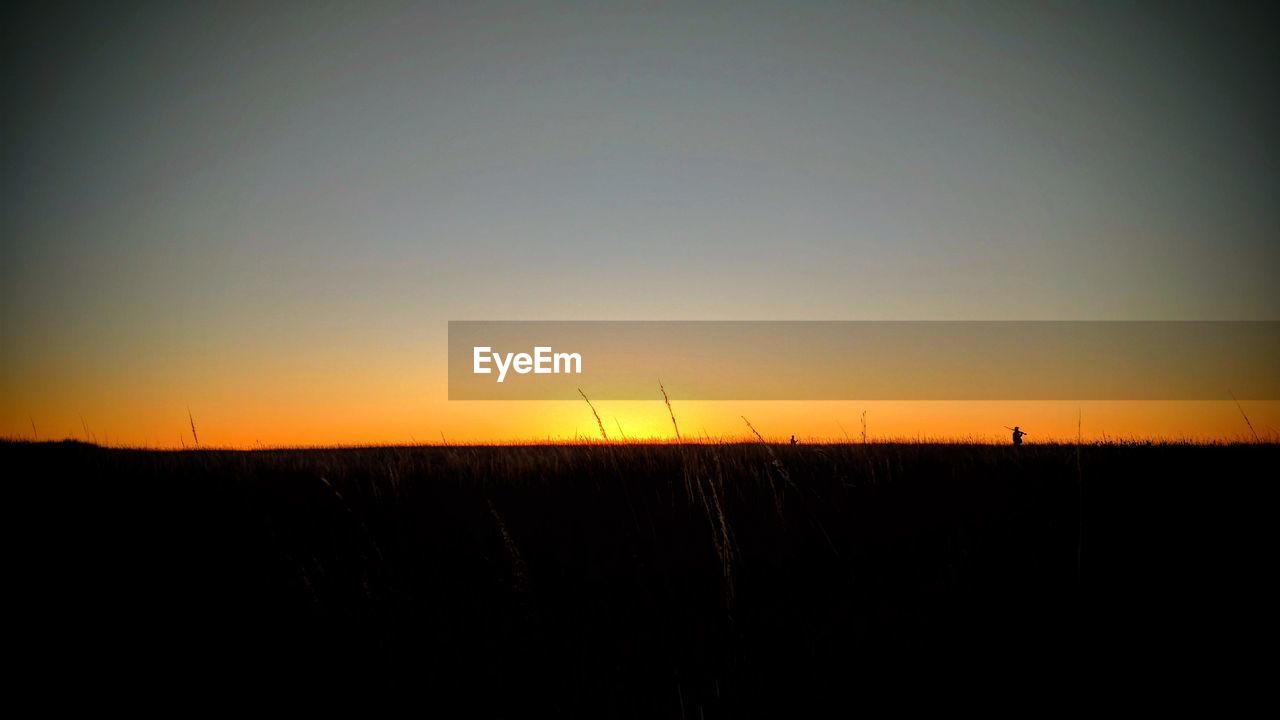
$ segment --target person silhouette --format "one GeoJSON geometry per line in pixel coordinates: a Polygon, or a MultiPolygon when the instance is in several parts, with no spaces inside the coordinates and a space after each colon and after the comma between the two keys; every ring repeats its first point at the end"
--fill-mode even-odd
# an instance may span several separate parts
{"type": "Polygon", "coordinates": [[[1021,446],[1023,436],[1027,434],[1026,432],[1020,431],[1019,426],[1015,426],[1012,430],[1012,441],[1015,446],[1021,446]]]}
{"type": "Polygon", "coordinates": [[[793,434],[790,439],[790,445],[794,446],[795,445],[797,444],[797,440],[793,434]]]}

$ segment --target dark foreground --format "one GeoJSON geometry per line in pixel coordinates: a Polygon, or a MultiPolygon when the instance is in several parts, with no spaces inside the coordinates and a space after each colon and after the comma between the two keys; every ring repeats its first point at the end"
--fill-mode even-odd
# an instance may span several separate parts
{"type": "Polygon", "coordinates": [[[73,444],[0,444],[0,467],[7,468],[17,564],[9,572],[28,679],[92,697],[145,698],[184,692],[188,698],[223,698],[258,692],[301,698],[410,696],[428,710],[464,707],[468,716],[544,714],[688,717],[761,714],[823,700],[853,706],[891,680],[920,695],[936,692],[935,679],[961,680],[979,694],[1004,695],[1017,686],[1056,689],[1053,703],[1090,690],[1210,691],[1234,698],[1265,676],[1273,623],[1274,532],[1263,486],[1275,481],[1277,447],[1097,446],[990,447],[937,445],[431,448],[233,452],[158,452],[111,450],[73,444]]]}

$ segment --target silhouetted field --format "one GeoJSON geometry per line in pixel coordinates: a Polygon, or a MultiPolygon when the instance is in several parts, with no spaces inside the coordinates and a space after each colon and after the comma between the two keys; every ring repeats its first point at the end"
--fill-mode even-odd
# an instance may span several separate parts
{"type": "Polygon", "coordinates": [[[1264,485],[1274,482],[1277,446],[1151,446],[799,445],[440,447],[235,452],[110,450],[76,443],[0,444],[18,534],[14,589],[32,605],[17,614],[31,636],[30,672],[86,693],[128,697],[182,689],[222,698],[260,691],[306,699],[405,693],[429,709],[463,707],[469,715],[715,716],[756,714],[824,699],[854,706],[883,679],[914,681],[928,694],[928,678],[962,678],[996,694],[1024,682],[1075,690],[1132,687],[1141,678],[1184,690],[1212,678],[1244,688],[1263,672],[1250,647],[1270,641],[1274,534],[1264,485]]]}

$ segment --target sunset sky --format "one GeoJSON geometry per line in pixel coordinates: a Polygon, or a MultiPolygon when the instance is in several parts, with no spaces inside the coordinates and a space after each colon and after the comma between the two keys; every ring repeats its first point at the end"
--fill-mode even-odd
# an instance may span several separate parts
{"type": "MultiPolygon", "coordinates": [[[[0,436],[166,446],[191,443],[188,408],[205,445],[449,442],[598,437],[585,402],[448,402],[445,346],[448,320],[912,320],[1280,320],[1280,48],[1274,11],[1216,3],[740,3],[91,3],[4,9],[3,210],[0,233],[0,436]]],[[[1041,438],[1087,437],[1252,438],[1235,402],[686,402],[670,387],[681,430],[691,436],[742,436],[744,415],[769,437],[858,438],[865,409],[871,437],[1000,438],[1016,423],[1041,438]]],[[[610,435],[669,437],[671,425],[656,387],[654,401],[597,403],[610,435]]],[[[1243,404],[1259,435],[1280,434],[1280,403],[1243,404]]]]}

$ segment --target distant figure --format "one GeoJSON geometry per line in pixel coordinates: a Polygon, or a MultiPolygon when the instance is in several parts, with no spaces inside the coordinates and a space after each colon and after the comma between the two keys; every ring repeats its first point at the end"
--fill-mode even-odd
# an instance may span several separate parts
{"type": "Polygon", "coordinates": [[[793,434],[790,439],[790,445],[794,446],[795,445],[797,444],[797,440],[793,434]]]}
{"type": "Polygon", "coordinates": [[[1015,446],[1021,446],[1023,436],[1027,434],[1019,429],[1019,426],[1015,426],[1012,430],[1012,441],[1015,446]]]}

